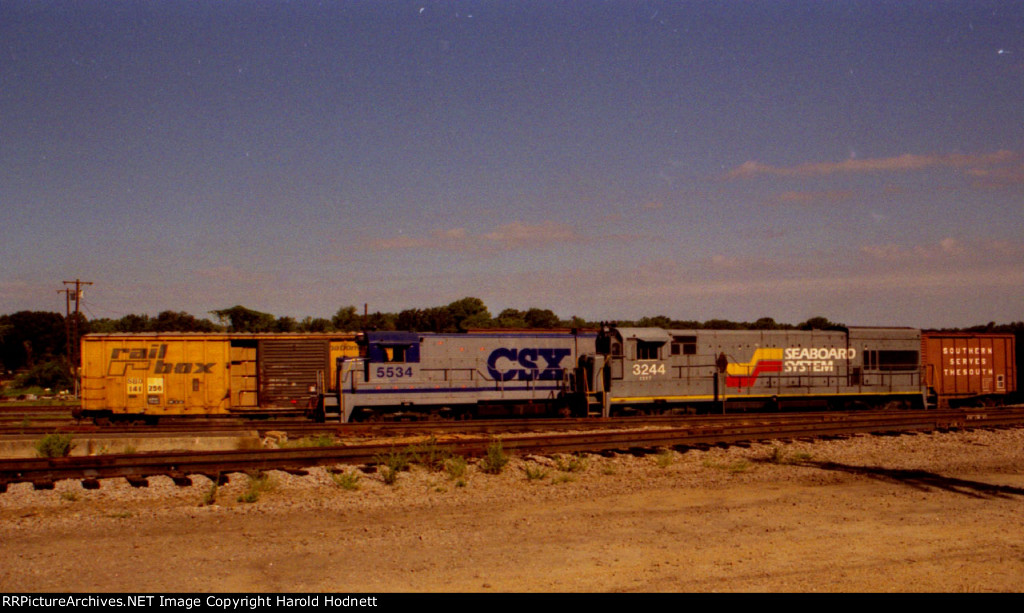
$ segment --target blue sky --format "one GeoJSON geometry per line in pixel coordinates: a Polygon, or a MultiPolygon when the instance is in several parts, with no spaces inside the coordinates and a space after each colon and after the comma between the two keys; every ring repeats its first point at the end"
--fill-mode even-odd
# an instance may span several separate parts
{"type": "Polygon", "coordinates": [[[755,1],[692,2],[594,1],[423,2],[0,1],[0,14],[0,314],[25,309],[63,311],[62,280],[92,280],[82,303],[89,318],[177,310],[200,315],[237,304],[278,315],[326,317],[350,303],[385,312],[445,304],[468,295],[482,298],[494,314],[505,308],[549,307],[562,317],[625,319],[662,313],[673,318],[800,321],[816,314],[852,325],[962,326],[1024,319],[1024,2],[755,1]]]}

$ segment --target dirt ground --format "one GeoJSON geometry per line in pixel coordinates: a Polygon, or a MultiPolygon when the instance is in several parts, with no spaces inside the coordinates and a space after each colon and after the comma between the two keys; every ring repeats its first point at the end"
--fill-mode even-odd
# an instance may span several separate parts
{"type": "Polygon", "coordinates": [[[355,491],[341,488],[328,471],[317,469],[304,476],[272,472],[256,502],[239,502],[251,479],[241,474],[216,490],[214,505],[203,505],[212,483],[201,477],[182,489],[163,477],[151,479],[150,487],[135,489],[121,480],[105,480],[99,490],[84,491],[78,482],[62,482],[52,491],[36,491],[21,483],[0,496],[0,592],[82,591],[123,592],[784,592],[1023,591],[1024,583],[1024,428],[894,436],[864,436],[820,442],[786,442],[643,454],[513,459],[499,475],[484,474],[472,461],[463,476],[415,467],[387,486],[379,472],[358,472],[355,491]]]}

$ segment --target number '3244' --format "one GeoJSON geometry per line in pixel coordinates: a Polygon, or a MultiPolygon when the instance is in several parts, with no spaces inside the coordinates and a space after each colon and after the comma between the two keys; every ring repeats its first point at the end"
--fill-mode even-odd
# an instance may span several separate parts
{"type": "Polygon", "coordinates": [[[664,364],[650,363],[652,364],[641,363],[637,363],[632,365],[632,374],[638,376],[643,376],[664,375],[666,372],[666,368],[664,364]]]}

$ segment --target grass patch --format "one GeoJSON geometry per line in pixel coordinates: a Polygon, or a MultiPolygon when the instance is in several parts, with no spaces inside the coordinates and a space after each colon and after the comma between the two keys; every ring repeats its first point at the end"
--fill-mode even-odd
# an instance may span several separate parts
{"type": "Polygon", "coordinates": [[[509,461],[509,457],[503,450],[502,444],[500,440],[494,440],[487,448],[485,456],[480,460],[479,467],[484,473],[496,475],[501,473],[509,461]]]}
{"type": "Polygon", "coordinates": [[[216,497],[218,492],[221,476],[219,472],[212,481],[212,483],[210,487],[204,495],[200,502],[200,506],[210,506],[216,503],[216,497]]]}
{"type": "Polygon", "coordinates": [[[69,434],[65,435],[57,433],[54,433],[43,436],[40,440],[36,442],[34,446],[39,457],[48,458],[65,457],[69,455],[74,446],[72,443],[72,435],[69,434]]]}
{"type": "Polygon", "coordinates": [[[805,452],[795,452],[788,455],[784,448],[776,445],[772,449],[768,457],[768,462],[775,464],[789,464],[811,460],[812,454],[805,452]]]}
{"type": "Polygon", "coordinates": [[[552,479],[552,483],[555,484],[569,483],[575,481],[576,477],[570,474],[560,474],[552,479]]]}
{"type": "Polygon", "coordinates": [[[661,468],[666,468],[672,464],[674,460],[674,455],[671,449],[663,448],[658,451],[658,452],[655,458],[656,465],[661,468]]]}
{"type": "Polygon", "coordinates": [[[378,454],[375,458],[375,462],[380,468],[382,478],[385,484],[390,485],[394,485],[397,481],[399,473],[403,471],[408,471],[411,463],[411,454],[406,450],[393,449],[387,453],[378,454]]]}
{"type": "Polygon", "coordinates": [[[349,491],[355,491],[359,489],[360,485],[359,486],[360,475],[355,472],[342,472],[338,473],[330,473],[331,478],[335,485],[342,489],[349,491]]]}
{"type": "MultiPolygon", "coordinates": [[[[468,470],[468,462],[463,456],[454,456],[445,460],[444,464],[444,468],[450,479],[454,479],[461,480],[465,478],[468,470]]],[[[464,481],[462,485],[456,484],[457,486],[461,487],[465,485],[464,481]]]]}
{"type": "Polygon", "coordinates": [[[439,471],[444,470],[446,466],[446,462],[452,455],[450,448],[438,445],[436,437],[431,436],[428,440],[411,448],[411,453],[417,463],[432,471],[439,471]]]}
{"type": "Polygon", "coordinates": [[[60,498],[65,501],[74,502],[78,500],[78,493],[65,491],[60,494],[60,498]]]}
{"type": "Polygon", "coordinates": [[[303,437],[304,438],[293,440],[287,440],[279,443],[279,448],[314,448],[335,446],[337,443],[335,438],[327,433],[322,435],[303,437]]]}
{"type": "Polygon", "coordinates": [[[561,456],[555,456],[556,468],[561,471],[573,473],[585,471],[589,464],[588,460],[578,453],[572,455],[567,459],[561,456]]]}
{"type": "Polygon", "coordinates": [[[539,466],[527,466],[523,469],[528,481],[536,481],[545,479],[549,474],[547,470],[539,466]]]}
{"type": "Polygon", "coordinates": [[[262,493],[271,491],[276,487],[276,483],[271,475],[260,471],[248,474],[249,481],[248,489],[237,498],[238,502],[253,503],[257,501],[262,493]]]}

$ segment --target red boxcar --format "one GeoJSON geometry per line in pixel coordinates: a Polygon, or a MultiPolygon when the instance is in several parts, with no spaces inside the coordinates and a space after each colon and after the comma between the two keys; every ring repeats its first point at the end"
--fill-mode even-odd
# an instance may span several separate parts
{"type": "Polygon", "coordinates": [[[933,332],[924,331],[922,335],[922,353],[929,396],[934,398],[938,408],[972,405],[993,405],[1003,403],[1008,395],[1016,391],[1017,375],[1015,360],[1015,338],[1013,334],[980,333],[933,332]]]}

